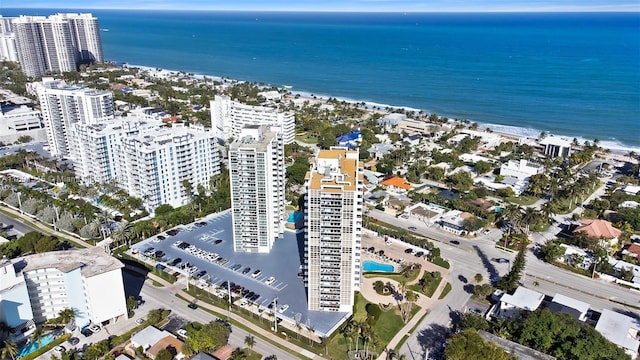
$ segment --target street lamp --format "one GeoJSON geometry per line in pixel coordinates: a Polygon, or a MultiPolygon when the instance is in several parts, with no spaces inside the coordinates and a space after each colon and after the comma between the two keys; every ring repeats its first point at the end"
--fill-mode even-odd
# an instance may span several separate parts
{"type": "Polygon", "coordinates": [[[24,213],[21,207],[21,192],[16,192],[18,198],[18,202],[19,210],[21,214],[25,214],[24,213]]]}
{"type": "Polygon", "coordinates": [[[277,334],[277,328],[278,324],[277,317],[277,302],[278,298],[276,296],[273,301],[274,307],[273,306],[274,320],[274,330],[277,334]]]}

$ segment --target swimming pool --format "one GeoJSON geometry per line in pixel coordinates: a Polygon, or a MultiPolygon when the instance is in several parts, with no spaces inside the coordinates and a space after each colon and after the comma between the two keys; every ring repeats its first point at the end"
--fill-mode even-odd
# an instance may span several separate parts
{"type": "Polygon", "coordinates": [[[364,272],[394,272],[395,267],[392,265],[387,264],[383,264],[373,261],[367,260],[362,263],[362,268],[364,272]]]}
{"type": "Polygon", "coordinates": [[[297,211],[293,212],[290,212],[288,216],[287,222],[291,222],[295,223],[296,222],[304,216],[303,212],[297,211]]]}
{"type": "MultiPolygon", "coordinates": [[[[17,357],[23,357],[39,349],[40,347],[37,341],[34,341],[21,348],[18,354],[17,353],[17,357]]],[[[43,336],[40,340],[40,345],[43,347],[47,345],[53,341],[55,336],[51,335],[45,335],[47,336],[43,336]]]]}

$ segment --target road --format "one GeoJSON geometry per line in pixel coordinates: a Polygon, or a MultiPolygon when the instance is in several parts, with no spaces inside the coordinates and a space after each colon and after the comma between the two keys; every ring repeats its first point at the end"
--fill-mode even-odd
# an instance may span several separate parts
{"type": "MultiPolygon", "coordinates": [[[[463,238],[440,230],[437,225],[429,224],[414,218],[405,219],[377,210],[371,210],[368,215],[388,223],[405,228],[413,225],[417,228],[416,232],[432,239],[441,251],[441,256],[449,261],[451,265],[448,281],[452,283],[452,290],[445,300],[436,303],[430,312],[407,340],[399,351],[411,359],[422,359],[426,351],[440,349],[444,341],[444,336],[457,311],[462,311],[471,295],[461,278],[473,282],[473,278],[476,273],[482,274],[484,279],[497,279],[508,272],[510,263],[498,263],[491,260],[495,258],[506,258],[512,261],[516,254],[495,248],[495,243],[503,234],[498,230],[493,230],[488,234],[471,239],[463,238]],[[452,244],[453,239],[459,241],[459,245],[452,244]]],[[[589,303],[592,309],[598,311],[609,309],[639,313],[637,309],[615,303],[611,299],[640,307],[640,292],[628,289],[599,280],[593,279],[569,272],[540,260],[529,250],[527,254],[527,262],[525,275],[521,281],[525,286],[545,294],[553,296],[558,293],[589,303]]]]}
{"type": "Polygon", "coordinates": [[[13,225],[13,229],[9,232],[11,235],[11,231],[12,231],[19,236],[24,235],[24,234],[35,230],[30,227],[24,224],[18,220],[10,217],[2,213],[0,213],[0,222],[4,225],[13,225]]]}
{"type": "MultiPolygon", "coordinates": [[[[199,308],[194,310],[187,307],[188,304],[175,296],[171,288],[153,286],[148,280],[142,288],[141,295],[145,301],[144,308],[144,312],[141,312],[139,317],[146,318],[146,314],[150,309],[161,308],[167,308],[171,309],[172,313],[190,322],[197,321],[201,323],[206,323],[218,319],[209,313],[199,308]]],[[[255,343],[253,350],[265,356],[275,354],[278,359],[297,359],[297,357],[275,346],[270,343],[255,336],[255,343]]],[[[253,335],[246,331],[237,327],[233,327],[233,331],[230,335],[229,344],[235,347],[245,347],[244,342],[245,338],[249,335],[253,335]]],[[[179,287],[183,287],[180,283],[179,287]]]]}

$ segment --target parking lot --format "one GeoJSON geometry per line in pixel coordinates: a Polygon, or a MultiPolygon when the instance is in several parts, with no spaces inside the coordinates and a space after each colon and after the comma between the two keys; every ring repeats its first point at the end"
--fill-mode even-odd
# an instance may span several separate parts
{"type": "Polygon", "coordinates": [[[150,262],[170,273],[177,273],[191,277],[192,282],[208,289],[219,296],[224,296],[226,290],[243,299],[235,300],[241,305],[249,305],[253,303],[262,308],[273,308],[274,302],[280,317],[285,320],[311,326],[319,332],[325,333],[344,317],[346,313],[308,312],[306,301],[307,297],[300,267],[303,253],[304,236],[291,231],[286,231],[283,239],[277,240],[269,254],[234,253],[233,248],[231,211],[227,211],[207,217],[191,224],[167,231],[135,245],[131,251],[141,258],[150,262]]]}

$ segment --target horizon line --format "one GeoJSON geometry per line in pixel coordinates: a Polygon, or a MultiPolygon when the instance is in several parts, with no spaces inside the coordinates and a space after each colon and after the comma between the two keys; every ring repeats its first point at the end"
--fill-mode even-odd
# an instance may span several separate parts
{"type": "Polygon", "coordinates": [[[69,10],[73,9],[84,10],[109,10],[132,11],[199,11],[222,12],[257,12],[280,13],[396,13],[400,14],[441,13],[547,13],[640,13],[640,5],[620,4],[622,7],[607,7],[563,8],[533,8],[511,9],[443,9],[421,10],[396,10],[382,9],[378,10],[372,9],[365,10],[357,9],[340,9],[336,10],[322,9],[278,9],[274,10],[268,9],[236,9],[214,8],[201,7],[187,8],[162,8],[154,9],[131,7],[133,8],[109,7],[44,7],[4,6],[4,9],[45,10],[69,10]]]}

